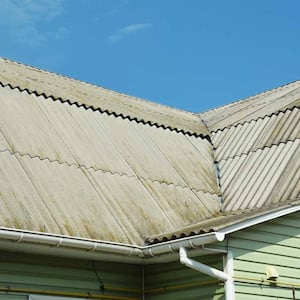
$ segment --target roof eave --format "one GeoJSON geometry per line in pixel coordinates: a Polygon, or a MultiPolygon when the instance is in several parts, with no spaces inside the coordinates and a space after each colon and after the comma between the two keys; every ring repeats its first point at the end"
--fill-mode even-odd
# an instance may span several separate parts
{"type": "Polygon", "coordinates": [[[219,232],[224,234],[225,235],[248,228],[252,226],[258,225],[262,223],[270,221],[274,219],[278,218],[300,211],[300,205],[297,205],[293,206],[282,208],[278,210],[266,213],[262,215],[251,218],[246,220],[223,228],[218,231],[219,232]]]}
{"type": "MultiPolygon", "coordinates": [[[[197,236],[166,242],[160,244],[148,246],[139,246],[99,241],[88,240],[64,236],[54,235],[36,232],[28,232],[6,228],[0,228],[0,246],[1,250],[31,253],[46,255],[67,257],[71,258],[95,260],[110,261],[126,263],[139,264],[157,263],[162,262],[176,260],[178,259],[178,251],[180,247],[192,248],[197,249],[214,242],[224,240],[224,234],[215,232],[197,236]]],[[[205,250],[201,252],[206,253],[205,250]]]]}
{"type": "Polygon", "coordinates": [[[204,255],[210,253],[205,250],[205,245],[223,241],[227,235],[286,215],[300,211],[300,205],[296,205],[271,212],[225,227],[217,232],[213,232],[169,241],[147,246],[140,246],[76,238],[72,237],[25,231],[7,228],[0,228],[0,246],[1,250],[31,253],[80,259],[97,260],[136,264],[149,264],[173,261],[178,259],[178,252],[181,247],[192,249],[195,255],[204,255]]]}

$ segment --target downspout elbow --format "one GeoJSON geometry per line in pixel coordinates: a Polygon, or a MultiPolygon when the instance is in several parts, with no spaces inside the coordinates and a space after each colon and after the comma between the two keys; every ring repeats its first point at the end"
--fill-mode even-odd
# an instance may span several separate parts
{"type": "Polygon", "coordinates": [[[219,280],[224,281],[226,282],[230,277],[226,273],[201,263],[188,258],[187,253],[185,248],[182,247],[179,249],[179,253],[180,263],[183,264],[188,267],[197,271],[205,274],[215,278],[219,280]]]}

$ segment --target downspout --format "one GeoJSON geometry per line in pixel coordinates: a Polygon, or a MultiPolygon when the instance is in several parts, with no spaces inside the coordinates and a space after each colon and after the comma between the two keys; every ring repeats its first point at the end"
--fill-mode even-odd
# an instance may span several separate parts
{"type": "Polygon", "coordinates": [[[228,300],[234,300],[235,298],[234,289],[234,285],[232,277],[233,273],[233,260],[232,253],[228,251],[226,257],[225,261],[225,265],[224,272],[196,261],[189,258],[188,258],[186,249],[182,247],[179,250],[180,263],[190,268],[225,282],[225,299],[228,300]]]}

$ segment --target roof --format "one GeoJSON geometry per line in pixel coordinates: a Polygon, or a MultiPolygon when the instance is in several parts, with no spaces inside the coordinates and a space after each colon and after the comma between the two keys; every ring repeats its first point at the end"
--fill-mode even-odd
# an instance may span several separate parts
{"type": "Polygon", "coordinates": [[[208,136],[199,135],[197,130],[203,127],[202,122],[198,116],[135,99],[102,89],[53,74],[5,60],[0,60],[0,99],[1,103],[0,118],[0,193],[1,200],[0,226],[5,227],[124,243],[143,244],[145,239],[150,236],[179,228],[198,221],[202,218],[209,218],[219,213],[219,190],[215,168],[211,142],[208,136]],[[172,129],[167,116],[172,116],[181,124],[197,119],[197,125],[194,132],[172,129]],[[111,111],[118,101],[122,103],[120,111],[130,105],[132,117],[127,118],[124,113],[111,111]],[[139,122],[140,115],[154,119],[159,110],[161,126],[153,125],[146,120],[139,122]],[[112,103],[110,111],[94,109],[79,104],[92,102],[95,108],[110,105],[109,99],[112,103]],[[68,97],[70,101],[56,101],[68,97]],[[42,93],[44,86],[46,91],[42,93]]]}
{"type": "Polygon", "coordinates": [[[152,243],[213,231],[276,210],[300,204],[300,170],[299,165],[300,145],[300,81],[197,115],[159,105],[4,59],[0,59],[0,222],[1,227],[137,245],[152,243]]]}

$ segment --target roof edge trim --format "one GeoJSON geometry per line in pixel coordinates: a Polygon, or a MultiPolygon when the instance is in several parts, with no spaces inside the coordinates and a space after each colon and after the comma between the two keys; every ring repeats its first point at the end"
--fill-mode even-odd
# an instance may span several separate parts
{"type": "Polygon", "coordinates": [[[270,212],[263,215],[252,218],[224,228],[218,231],[221,233],[225,235],[248,228],[249,227],[253,226],[281,217],[286,216],[286,215],[300,211],[300,205],[296,205],[296,206],[289,207],[270,212]]]}

